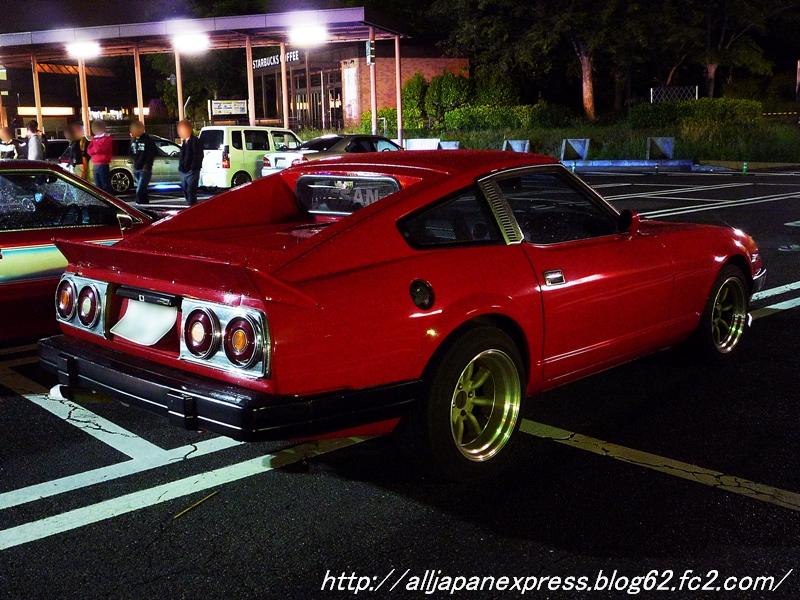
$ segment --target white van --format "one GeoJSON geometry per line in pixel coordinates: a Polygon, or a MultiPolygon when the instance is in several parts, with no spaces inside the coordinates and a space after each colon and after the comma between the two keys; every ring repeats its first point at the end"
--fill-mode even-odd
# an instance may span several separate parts
{"type": "Polygon", "coordinates": [[[202,128],[199,137],[204,150],[204,156],[200,178],[200,187],[229,188],[247,183],[261,176],[264,153],[280,150],[289,150],[298,147],[302,142],[292,131],[284,128],[252,126],[210,126],[202,128]]]}

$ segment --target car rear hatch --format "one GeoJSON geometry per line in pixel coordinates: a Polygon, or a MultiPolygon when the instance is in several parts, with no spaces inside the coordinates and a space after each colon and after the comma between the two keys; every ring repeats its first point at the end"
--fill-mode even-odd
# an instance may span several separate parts
{"type": "Polygon", "coordinates": [[[203,171],[214,170],[223,168],[223,159],[227,149],[224,143],[224,129],[216,129],[204,128],[201,132],[199,138],[202,144],[204,156],[202,166],[203,171]]]}

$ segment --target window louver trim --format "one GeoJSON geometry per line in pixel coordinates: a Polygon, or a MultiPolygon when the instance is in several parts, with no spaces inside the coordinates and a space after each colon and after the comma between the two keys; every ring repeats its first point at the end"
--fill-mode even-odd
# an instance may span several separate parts
{"type": "Polygon", "coordinates": [[[496,182],[492,180],[485,180],[478,183],[483,191],[492,212],[496,220],[506,244],[517,244],[522,242],[524,238],[520,228],[514,216],[510,206],[500,191],[496,182]]]}

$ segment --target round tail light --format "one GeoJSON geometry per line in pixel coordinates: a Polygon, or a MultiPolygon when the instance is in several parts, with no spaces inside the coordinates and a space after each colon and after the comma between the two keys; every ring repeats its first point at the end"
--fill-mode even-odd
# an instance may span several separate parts
{"type": "Polygon", "coordinates": [[[77,306],[78,318],[81,324],[88,328],[93,327],[98,321],[100,314],[100,300],[98,290],[92,285],[86,285],[80,290],[77,300],[77,306]]]}
{"type": "Polygon", "coordinates": [[[261,341],[258,327],[250,317],[244,316],[234,318],[227,324],[224,337],[224,347],[226,355],[233,364],[245,368],[252,366],[260,358],[260,347],[261,341]]]}
{"type": "Polygon", "coordinates": [[[200,358],[209,358],[217,349],[219,341],[219,324],[217,318],[210,310],[203,308],[199,308],[191,311],[185,321],[183,334],[186,347],[192,354],[200,358]]]}
{"type": "Polygon", "coordinates": [[[56,295],[56,308],[58,316],[63,320],[70,320],[74,316],[76,305],[76,288],[70,279],[64,279],[58,284],[56,295]]]}

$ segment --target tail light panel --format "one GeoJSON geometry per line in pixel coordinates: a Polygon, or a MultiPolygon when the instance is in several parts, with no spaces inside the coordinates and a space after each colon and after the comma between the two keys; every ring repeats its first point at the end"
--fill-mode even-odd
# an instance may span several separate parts
{"type": "Polygon", "coordinates": [[[257,378],[269,375],[271,347],[271,342],[266,317],[260,311],[239,307],[234,307],[187,298],[183,298],[181,310],[181,330],[179,359],[243,376],[257,378]]]}
{"type": "Polygon", "coordinates": [[[106,334],[106,314],[108,290],[108,283],[79,276],[73,273],[64,273],[56,289],[55,307],[56,317],[59,322],[67,324],[105,338],[106,334]]]}
{"type": "Polygon", "coordinates": [[[230,169],[230,159],[229,148],[226,144],[222,148],[222,155],[221,164],[222,168],[226,169],[230,169]]]}
{"type": "Polygon", "coordinates": [[[272,168],[272,165],[270,159],[266,156],[264,156],[262,160],[262,167],[265,168],[272,168]]]}

